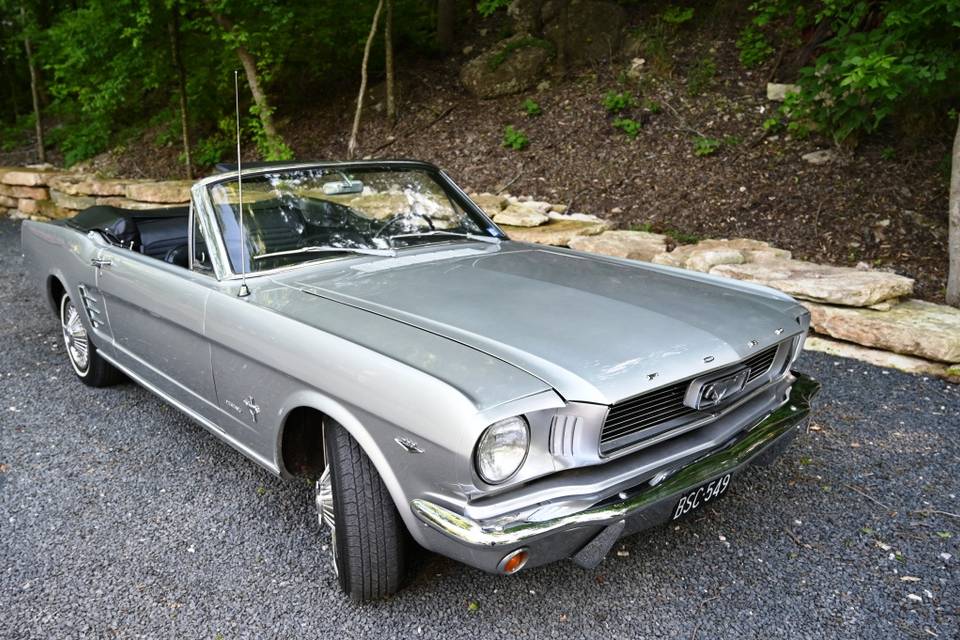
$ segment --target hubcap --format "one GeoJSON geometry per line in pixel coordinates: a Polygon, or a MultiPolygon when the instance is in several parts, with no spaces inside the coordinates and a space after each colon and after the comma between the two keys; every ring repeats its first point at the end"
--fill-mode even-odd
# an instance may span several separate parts
{"type": "Polygon", "coordinates": [[[61,314],[62,330],[67,352],[71,363],[78,375],[82,376],[86,375],[89,365],[89,338],[81,320],[80,315],[70,299],[65,297],[62,304],[61,314]]]}
{"type": "Polygon", "coordinates": [[[335,573],[339,574],[335,516],[333,490],[329,465],[327,465],[315,486],[318,520],[321,527],[325,526],[329,528],[331,540],[332,563],[335,573]]]}

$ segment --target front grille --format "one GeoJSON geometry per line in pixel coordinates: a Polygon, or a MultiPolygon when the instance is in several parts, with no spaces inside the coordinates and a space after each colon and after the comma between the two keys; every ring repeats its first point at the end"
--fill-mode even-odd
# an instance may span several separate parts
{"type": "MultiPolygon", "coordinates": [[[[607,454],[618,449],[653,437],[688,424],[710,414],[684,405],[684,396],[693,377],[614,404],[610,409],[601,431],[600,442],[600,454],[607,454]]],[[[775,345],[746,359],[731,369],[743,366],[750,369],[747,385],[767,374],[776,358],[779,345],[775,345]]]]}
{"type": "Polygon", "coordinates": [[[750,369],[747,380],[748,383],[753,381],[767,373],[776,358],[778,346],[774,346],[744,360],[743,364],[750,369]]]}

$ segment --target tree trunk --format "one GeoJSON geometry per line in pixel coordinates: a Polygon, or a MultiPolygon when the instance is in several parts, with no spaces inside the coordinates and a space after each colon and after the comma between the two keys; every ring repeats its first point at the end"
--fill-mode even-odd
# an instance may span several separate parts
{"type": "Polygon", "coordinates": [[[559,23],[557,49],[557,68],[559,77],[565,77],[568,71],[569,61],[568,28],[569,24],[569,0],[559,0],[558,6],[559,23]]]}
{"type": "Polygon", "coordinates": [[[395,126],[397,117],[396,109],[395,92],[394,55],[393,48],[393,0],[385,0],[384,40],[385,52],[386,98],[386,113],[388,122],[391,127],[395,126]]]}
{"type": "Polygon", "coordinates": [[[448,52],[453,48],[455,37],[456,11],[456,0],[438,0],[437,7],[437,42],[442,51],[448,52]]]}
{"type": "Polygon", "coordinates": [[[946,303],[960,308],[960,117],[958,117],[958,127],[953,146],[952,155],[952,164],[949,203],[949,271],[946,298],[946,303]]]}
{"type": "MultiPolygon", "coordinates": [[[[242,44],[235,44],[234,50],[243,67],[247,81],[257,109],[257,114],[259,118],[268,142],[271,147],[281,146],[283,142],[274,125],[272,117],[272,110],[268,102],[267,97],[261,86],[255,58],[242,44]]],[[[225,32],[232,33],[235,29],[235,25],[230,19],[216,11],[213,3],[207,0],[208,7],[214,19],[225,32]]]]}
{"type": "Polygon", "coordinates": [[[172,18],[169,24],[169,30],[172,59],[177,75],[177,83],[179,98],[182,138],[186,171],[185,175],[188,180],[193,179],[191,152],[191,146],[189,130],[189,120],[186,89],[186,71],[181,57],[179,15],[178,7],[174,5],[172,11],[172,18]]]}
{"type": "Polygon", "coordinates": [[[46,163],[45,148],[43,134],[43,126],[41,117],[37,69],[33,58],[31,42],[27,30],[26,10],[22,4],[20,10],[24,31],[24,45],[30,78],[33,109],[35,118],[36,144],[37,158],[39,163],[46,163]]]}
{"type": "Polygon", "coordinates": [[[361,82],[352,129],[348,145],[348,156],[353,159],[357,146],[357,137],[359,129],[362,111],[363,102],[367,84],[368,73],[367,73],[370,51],[375,37],[384,0],[379,0],[372,20],[371,27],[365,46],[361,69],[361,82]]]}

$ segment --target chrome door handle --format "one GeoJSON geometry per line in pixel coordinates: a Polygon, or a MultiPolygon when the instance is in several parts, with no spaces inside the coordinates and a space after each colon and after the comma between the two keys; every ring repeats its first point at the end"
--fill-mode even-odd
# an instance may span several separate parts
{"type": "Polygon", "coordinates": [[[98,258],[92,258],[91,261],[91,265],[97,268],[106,267],[110,266],[112,263],[110,260],[98,258]]]}

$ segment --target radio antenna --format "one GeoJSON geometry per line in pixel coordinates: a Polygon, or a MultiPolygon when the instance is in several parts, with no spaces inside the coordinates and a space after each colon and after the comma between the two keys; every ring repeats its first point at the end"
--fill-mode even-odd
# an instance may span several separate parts
{"type": "Polygon", "coordinates": [[[246,266],[245,262],[244,249],[246,241],[245,235],[242,184],[241,141],[239,90],[238,70],[234,70],[236,121],[237,155],[237,168],[238,200],[240,212],[239,220],[240,230],[240,253],[241,285],[238,294],[239,297],[245,297],[251,294],[246,282],[246,266]]]}

